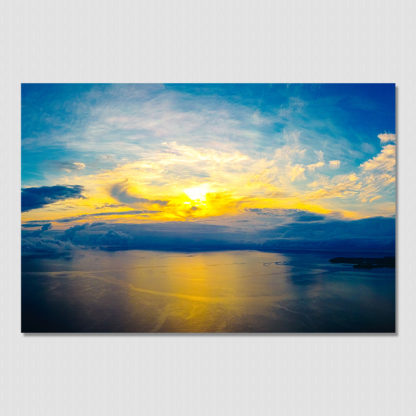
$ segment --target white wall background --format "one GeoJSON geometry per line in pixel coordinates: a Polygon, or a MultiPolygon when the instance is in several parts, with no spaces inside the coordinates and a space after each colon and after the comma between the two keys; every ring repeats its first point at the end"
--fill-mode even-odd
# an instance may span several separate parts
{"type": "Polygon", "coordinates": [[[257,0],[161,1],[47,0],[29,1],[3,0],[0,5],[0,156],[1,180],[0,205],[0,412],[4,415],[274,415],[414,415],[416,406],[415,383],[416,365],[415,185],[416,75],[415,69],[416,1],[359,0],[271,1],[257,0]],[[20,332],[20,82],[171,82],[396,82],[398,86],[399,175],[399,225],[398,336],[78,336],[22,336],[20,332]]]}

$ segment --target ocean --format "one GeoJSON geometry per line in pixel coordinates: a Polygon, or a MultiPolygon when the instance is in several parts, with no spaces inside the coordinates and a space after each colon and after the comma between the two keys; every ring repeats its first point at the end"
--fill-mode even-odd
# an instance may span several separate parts
{"type": "MultiPolygon", "coordinates": [[[[276,253],[253,251],[233,251],[186,253],[136,250],[123,251],[79,250],[67,257],[49,258],[22,257],[22,332],[97,332],[230,333],[306,333],[395,332],[395,269],[384,268],[366,269],[355,269],[350,264],[333,264],[328,261],[335,256],[365,256],[367,253],[330,253],[320,252],[276,253]]],[[[377,257],[374,253],[367,256],[377,257]]]]}

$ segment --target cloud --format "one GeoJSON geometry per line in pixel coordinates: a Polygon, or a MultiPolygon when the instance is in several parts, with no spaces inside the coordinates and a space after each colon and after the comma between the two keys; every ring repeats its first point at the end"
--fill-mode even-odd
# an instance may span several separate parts
{"type": "Polygon", "coordinates": [[[385,172],[393,172],[395,168],[396,162],[396,146],[392,144],[387,144],[389,145],[383,146],[382,151],[377,155],[371,159],[362,164],[361,166],[364,171],[376,171],[374,170],[385,172]]]}
{"type": "Polygon", "coordinates": [[[381,195],[377,195],[375,196],[370,199],[369,200],[370,204],[371,203],[381,198],[381,195]]]}
{"type": "Polygon", "coordinates": [[[360,182],[358,177],[354,174],[347,175],[338,175],[330,179],[326,177],[321,177],[320,180],[311,183],[310,187],[316,189],[310,193],[306,193],[305,196],[314,200],[316,199],[331,198],[342,198],[354,196],[359,192],[362,186],[362,182],[360,182]]]}
{"type": "Polygon", "coordinates": [[[21,248],[23,256],[36,256],[47,257],[66,256],[70,256],[71,252],[75,248],[70,241],[64,241],[63,236],[64,231],[56,230],[52,230],[52,227],[50,223],[44,224],[35,224],[42,227],[37,230],[29,230],[23,229],[22,233],[21,248]]]}
{"type": "MultiPolygon", "coordinates": [[[[288,215],[289,222],[265,229],[240,230],[231,226],[183,222],[152,223],[146,224],[97,223],[77,225],[64,230],[46,230],[41,234],[31,231],[22,232],[22,251],[24,255],[65,254],[76,248],[92,248],[106,250],[127,250],[131,249],[183,251],[234,250],[244,249],[285,251],[295,249],[356,250],[394,250],[395,240],[395,218],[376,217],[360,220],[335,219],[331,217],[293,210],[289,210],[288,215]]],[[[253,212],[257,214],[285,215],[282,209],[281,212],[253,212]]]]}
{"type": "Polygon", "coordinates": [[[386,133],[382,133],[384,134],[379,134],[377,137],[379,138],[381,143],[396,142],[396,135],[394,134],[386,133]]]}
{"type": "Polygon", "coordinates": [[[69,217],[57,219],[56,222],[63,223],[71,222],[76,221],[87,219],[92,219],[96,217],[109,217],[113,216],[117,217],[124,216],[145,216],[149,214],[153,214],[161,211],[149,210],[130,210],[126,211],[115,211],[95,213],[87,214],[83,214],[76,216],[69,217]]]}
{"type": "Polygon", "coordinates": [[[24,228],[39,228],[46,224],[45,223],[33,222],[26,222],[28,223],[23,223],[22,226],[24,228]]]}
{"type": "Polygon", "coordinates": [[[66,256],[70,255],[70,254],[74,248],[70,242],[65,242],[55,238],[47,238],[36,236],[29,237],[25,237],[22,241],[22,256],[38,256],[45,257],[66,256]]]}
{"type": "Polygon", "coordinates": [[[336,198],[344,200],[348,200],[351,206],[360,206],[361,212],[374,212],[375,205],[380,215],[394,215],[395,210],[396,150],[396,145],[391,143],[385,144],[377,155],[360,164],[355,171],[347,174],[328,177],[322,175],[314,181],[307,185],[314,190],[309,193],[305,193],[304,196],[313,200],[320,199],[332,199],[336,198]]]}
{"type": "Polygon", "coordinates": [[[152,200],[134,195],[133,195],[129,189],[129,183],[128,179],[114,185],[110,188],[110,192],[111,196],[120,202],[127,205],[141,204],[145,203],[150,204],[166,205],[169,201],[157,200],[152,200]]]}
{"type": "Polygon", "coordinates": [[[304,176],[305,169],[304,167],[298,164],[290,168],[290,179],[293,183],[296,179],[297,180],[305,179],[305,174],[304,176]]]}
{"type": "Polygon", "coordinates": [[[56,170],[63,170],[68,173],[72,172],[73,171],[81,170],[85,169],[86,165],[84,163],[80,162],[57,161],[50,161],[50,160],[45,162],[46,167],[56,170]]]}
{"type": "Polygon", "coordinates": [[[299,222],[319,221],[327,219],[329,217],[320,214],[312,213],[314,212],[292,209],[266,209],[252,208],[245,210],[249,212],[254,213],[260,216],[266,216],[270,218],[279,219],[285,219],[284,223],[301,221],[299,222]]]}
{"type": "Polygon", "coordinates": [[[310,171],[314,172],[317,168],[320,168],[326,165],[325,164],[323,161],[320,161],[315,163],[307,165],[306,168],[310,171]]]}
{"type": "Polygon", "coordinates": [[[244,248],[248,246],[247,242],[241,239],[242,236],[226,226],[211,225],[191,223],[170,222],[162,224],[113,224],[101,223],[77,225],[64,231],[58,238],[75,246],[86,248],[97,248],[109,250],[144,249],[182,251],[203,251],[211,249],[221,249],[244,248]]]}
{"type": "Polygon", "coordinates": [[[57,185],[53,186],[47,186],[26,188],[22,188],[21,197],[21,202],[22,212],[24,212],[44,207],[46,205],[62,200],[73,198],[83,198],[82,193],[83,187],[79,185],[57,185]]]}
{"type": "MultiPolygon", "coordinates": [[[[370,159],[346,174],[339,175],[336,169],[324,169],[330,164],[324,161],[324,151],[312,150],[301,143],[301,134],[297,132],[285,132],[283,136],[285,144],[276,148],[269,155],[244,153],[231,148],[206,148],[189,146],[172,141],[162,143],[158,148],[142,154],[140,158],[132,162],[121,163],[114,169],[103,170],[99,173],[73,177],[73,181],[83,185],[89,200],[71,201],[71,214],[58,209],[51,218],[49,211],[46,217],[39,215],[24,218],[33,220],[52,219],[63,222],[86,220],[94,217],[97,210],[118,206],[125,222],[192,220],[198,218],[208,218],[235,215],[247,208],[276,208],[312,210],[319,213],[340,212],[356,218],[374,215],[394,215],[394,196],[390,191],[383,193],[383,188],[394,181],[394,173],[383,172],[379,169],[369,170],[370,159]],[[209,183],[209,190],[203,203],[197,204],[185,193],[188,188],[198,188],[209,183]],[[127,208],[135,209],[137,213],[123,214],[127,208]],[[372,199],[371,205],[359,205],[372,199]]],[[[387,147],[371,163],[380,163],[386,153],[391,156],[387,147]]],[[[339,159],[331,159],[332,167],[341,165],[339,159]]],[[[107,221],[115,222],[117,213],[112,210],[115,216],[107,221]]]]}
{"type": "MultiPolygon", "coordinates": [[[[362,196],[358,188],[364,172],[357,165],[369,155],[363,155],[363,149],[374,155],[380,143],[375,134],[368,135],[370,120],[364,122],[365,129],[360,129],[351,118],[355,112],[345,108],[339,113],[346,101],[325,92],[325,86],[309,87],[291,87],[287,92],[276,86],[159,86],[133,85],[91,86],[86,93],[66,101],[65,96],[53,95],[55,102],[48,113],[57,118],[56,129],[46,128],[36,136],[29,128],[22,142],[28,180],[50,180],[51,176],[41,178],[42,172],[34,162],[45,155],[57,155],[61,169],[52,183],[77,183],[83,185],[88,199],[57,205],[52,217],[51,212],[55,207],[47,209],[43,217],[40,211],[23,218],[37,220],[48,218],[64,220],[69,217],[88,218],[92,211],[119,202],[123,208],[161,210],[151,220],[162,221],[229,215],[248,207],[291,208],[311,209],[313,204],[318,213],[333,210],[352,210],[357,216],[367,216],[367,205],[357,204],[362,196]],[[205,205],[196,207],[193,201],[185,201],[184,189],[200,186],[204,182],[209,183],[212,190],[205,205]],[[350,187],[347,178],[337,176],[342,160],[342,170],[361,177],[350,187]],[[323,183],[319,192],[308,194],[310,183],[323,183]],[[69,106],[66,117],[61,121],[63,102],[69,106]],[[370,143],[374,150],[369,146],[360,146],[363,140],[370,143]],[[345,181],[336,189],[337,179],[345,181]],[[335,195],[338,201],[329,199],[335,195]]],[[[371,183],[372,215],[385,215],[379,208],[386,198],[375,199],[375,178],[371,183]]],[[[391,131],[388,126],[377,124],[378,132],[391,131]]],[[[138,221],[121,213],[126,221],[138,221]]],[[[359,99],[353,107],[362,108],[359,99]]],[[[33,117],[35,128],[39,117],[33,117]]],[[[386,132],[380,140],[386,140],[386,132]]]]}
{"type": "Polygon", "coordinates": [[[352,220],[325,218],[325,221],[300,223],[302,222],[293,222],[268,231],[266,235],[278,237],[291,238],[297,240],[331,240],[335,238],[367,238],[371,239],[376,238],[392,238],[395,234],[395,218],[373,217],[359,220],[352,220]],[[365,236],[363,236],[363,228],[365,231],[365,236]]]}
{"type": "Polygon", "coordinates": [[[41,227],[41,231],[43,231],[41,232],[46,231],[52,228],[52,224],[50,223],[45,223],[47,224],[43,224],[41,227]]]}
{"type": "Polygon", "coordinates": [[[296,216],[296,220],[302,222],[309,222],[320,221],[325,219],[325,216],[317,214],[310,212],[301,212],[296,216]]]}
{"type": "Polygon", "coordinates": [[[360,251],[370,251],[377,250],[394,252],[395,248],[395,218],[374,217],[360,220],[336,220],[330,219],[326,221],[301,223],[291,223],[266,232],[268,238],[262,246],[264,249],[277,250],[288,249],[334,250],[343,252],[360,251]],[[365,235],[362,234],[365,229],[365,235]]]}
{"type": "Polygon", "coordinates": [[[75,169],[81,170],[85,168],[87,166],[84,163],[80,162],[73,162],[73,165],[77,168],[75,169]]]}

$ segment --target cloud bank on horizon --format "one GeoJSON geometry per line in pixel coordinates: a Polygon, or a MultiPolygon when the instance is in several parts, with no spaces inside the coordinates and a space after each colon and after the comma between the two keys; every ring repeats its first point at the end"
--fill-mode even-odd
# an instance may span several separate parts
{"type": "MultiPolygon", "coordinates": [[[[122,233],[125,242],[119,246],[139,246],[137,238],[126,233],[125,224],[136,224],[134,229],[170,240],[160,229],[170,227],[178,234],[192,223],[192,227],[203,226],[206,233],[198,232],[199,240],[208,239],[214,229],[228,245],[234,235],[240,242],[245,234],[251,246],[265,243],[264,236],[295,241],[327,239],[329,230],[326,225],[337,221],[351,225],[356,220],[377,217],[373,221],[385,224],[384,220],[394,218],[396,184],[395,85],[390,84],[48,84],[22,84],[22,221],[25,237],[39,240],[47,234],[59,237],[56,244],[73,244],[65,235],[66,230],[81,228],[91,236],[98,234],[90,224],[105,221],[106,233],[122,233]],[[49,229],[29,231],[35,224],[50,224],[49,229]],[[328,234],[312,234],[311,223],[328,234]],[[282,237],[283,227],[291,229],[282,237]],[[227,230],[225,238],[218,230],[227,230]]],[[[349,238],[348,227],[339,228],[340,237],[349,238]]],[[[369,230],[362,229],[354,238],[365,238],[369,230]]],[[[394,232],[383,236],[384,241],[394,241],[394,232]]]]}

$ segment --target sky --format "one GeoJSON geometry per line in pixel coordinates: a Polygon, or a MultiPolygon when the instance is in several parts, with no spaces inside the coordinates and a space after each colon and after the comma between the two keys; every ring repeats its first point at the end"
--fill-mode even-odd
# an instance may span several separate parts
{"type": "Polygon", "coordinates": [[[38,247],[66,249],[73,244],[98,246],[143,247],[151,241],[158,247],[191,247],[273,244],[302,247],[303,242],[366,241],[366,245],[392,246],[394,231],[396,177],[395,84],[22,84],[22,170],[22,246],[31,251],[38,247]]]}

